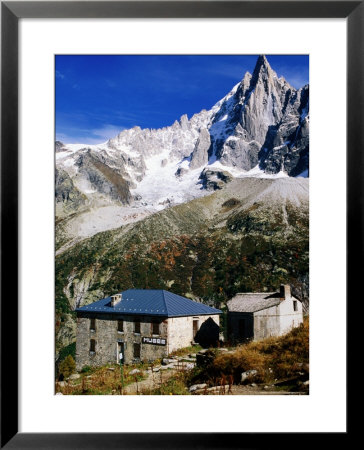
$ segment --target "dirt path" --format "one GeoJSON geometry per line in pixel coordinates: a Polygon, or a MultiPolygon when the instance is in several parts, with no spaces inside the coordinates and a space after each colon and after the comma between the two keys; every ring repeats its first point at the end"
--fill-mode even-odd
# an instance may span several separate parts
{"type": "Polygon", "coordinates": [[[255,387],[240,385],[233,385],[232,388],[232,395],[306,395],[309,393],[307,392],[293,392],[281,390],[267,389],[268,390],[263,389],[260,387],[255,387]]]}

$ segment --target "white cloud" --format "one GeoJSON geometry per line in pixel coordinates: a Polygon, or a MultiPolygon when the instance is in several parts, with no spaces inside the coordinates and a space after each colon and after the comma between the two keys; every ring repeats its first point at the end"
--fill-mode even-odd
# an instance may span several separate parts
{"type": "Polygon", "coordinates": [[[104,138],[102,139],[107,140],[114,137],[120,133],[121,131],[125,129],[125,127],[107,124],[102,127],[97,129],[90,130],[92,134],[93,135],[97,137],[104,138]]]}
{"type": "Polygon", "coordinates": [[[63,126],[62,132],[59,127],[59,132],[56,133],[56,140],[62,141],[64,144],[70,143],[74,144],[79,143],[94,145],[102,143],[116,136],[122,131],[126,129],[126,127],[109,124],[106,124],[99,128],[90,129],[73,127],[67,127],[63,126]]]}

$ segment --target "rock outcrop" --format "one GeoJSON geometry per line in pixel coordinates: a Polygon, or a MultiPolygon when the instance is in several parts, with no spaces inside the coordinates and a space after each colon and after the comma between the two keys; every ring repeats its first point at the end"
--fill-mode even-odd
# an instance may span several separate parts
{"type": "Polygon", "coordinates": [[[208,163],[208,151],[211,144],[210,135],[207,129],[205,128],[200,131],[200,134],[194,149],[192,153],[191,160],[189,167],[193,169],[204,166],[208,163]]]}
{"type": "Polygon", "coordinates": [[[229,172],[220,170],[212,170],[204,169],[200,175],[200,179],[202,180],[203,187],[208,190],[215,190],[222,189],[228,182],[232,181],[233,177],[229,172]]]}

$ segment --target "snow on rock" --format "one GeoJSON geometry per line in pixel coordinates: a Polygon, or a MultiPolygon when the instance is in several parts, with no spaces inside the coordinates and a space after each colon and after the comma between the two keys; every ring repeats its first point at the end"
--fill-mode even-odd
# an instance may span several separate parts
{"type": "Polygon", "coordinates": [[[246,73],[242,81],[234,86],[232,90],[209,110],[203,110],[189,118],[185,114],[170,126],[159,129],[143,129],[136,127],[122,131],[112,139],[97,145],[56,143],[56,166],[66,176],[59,177],[63,184],[58,187],[57,204],[57,215],[65,216],[76,211],[80,214],[69,222],[69,227],[74,235],[83,236],[130,223],[152,213],[207,194],[199,177],[204,170],[226,171],[236,178],[250,177],[265,178],[308,177],[308,130],[309,116],[308,85],[296,91],[284,78],[278,78],[265,57],[261,55],[252,74],[246,73]],[[78,203],[71,204],[73,199],[77,199],[78,203]],[[66,189],[66,196],[61,190],[66,189]]]}

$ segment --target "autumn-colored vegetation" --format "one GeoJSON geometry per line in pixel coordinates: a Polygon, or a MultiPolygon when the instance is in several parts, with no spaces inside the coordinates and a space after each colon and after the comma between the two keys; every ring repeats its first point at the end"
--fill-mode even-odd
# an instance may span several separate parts
{"type": "Polygon", "coordinates": [[[56,382],[56,392],[59,392],[65,395],[122,395],[124,388],[132,383],[136,383],[145,378],[145,367],[139,364],[140,373],[135,374],[131,374],[132,370],[137,367],[134,365],[120,367],[119,365],[109,365],[97,368],[92,368],[87,366],[80,372],[80,378],[64,384],[56,382]]]}
{"type": "Polygon", "coordinates": [[[303,324],[282,337],[271,337],[259,342],[253,342],[239,346],[231,352],[219,352],[216,348],[209,351],[215,354],[211,359],[211,363],[200,369],[196,369],[191,376],[190,383],[199,382],[207,382],[211,384],[215,384],[217,380],[223,377],[233,376],[236,383],[240,383],[242,373],[252,369],[258,371],[253,380],[258,383],[273,383],[280,381],[288,380],[296,377],[307,379],[309,371],[309,321],[307,317],[303,324]]]}
{"type": "Polygon", "coordinates": [[[59,371],[60,375],[64,378],[68,377],[75,372],[76,368],[76,366],[75,361],[71,355],[69,355],[65,357],[65,359],[60,363],[59,367],[59,371]]]}

